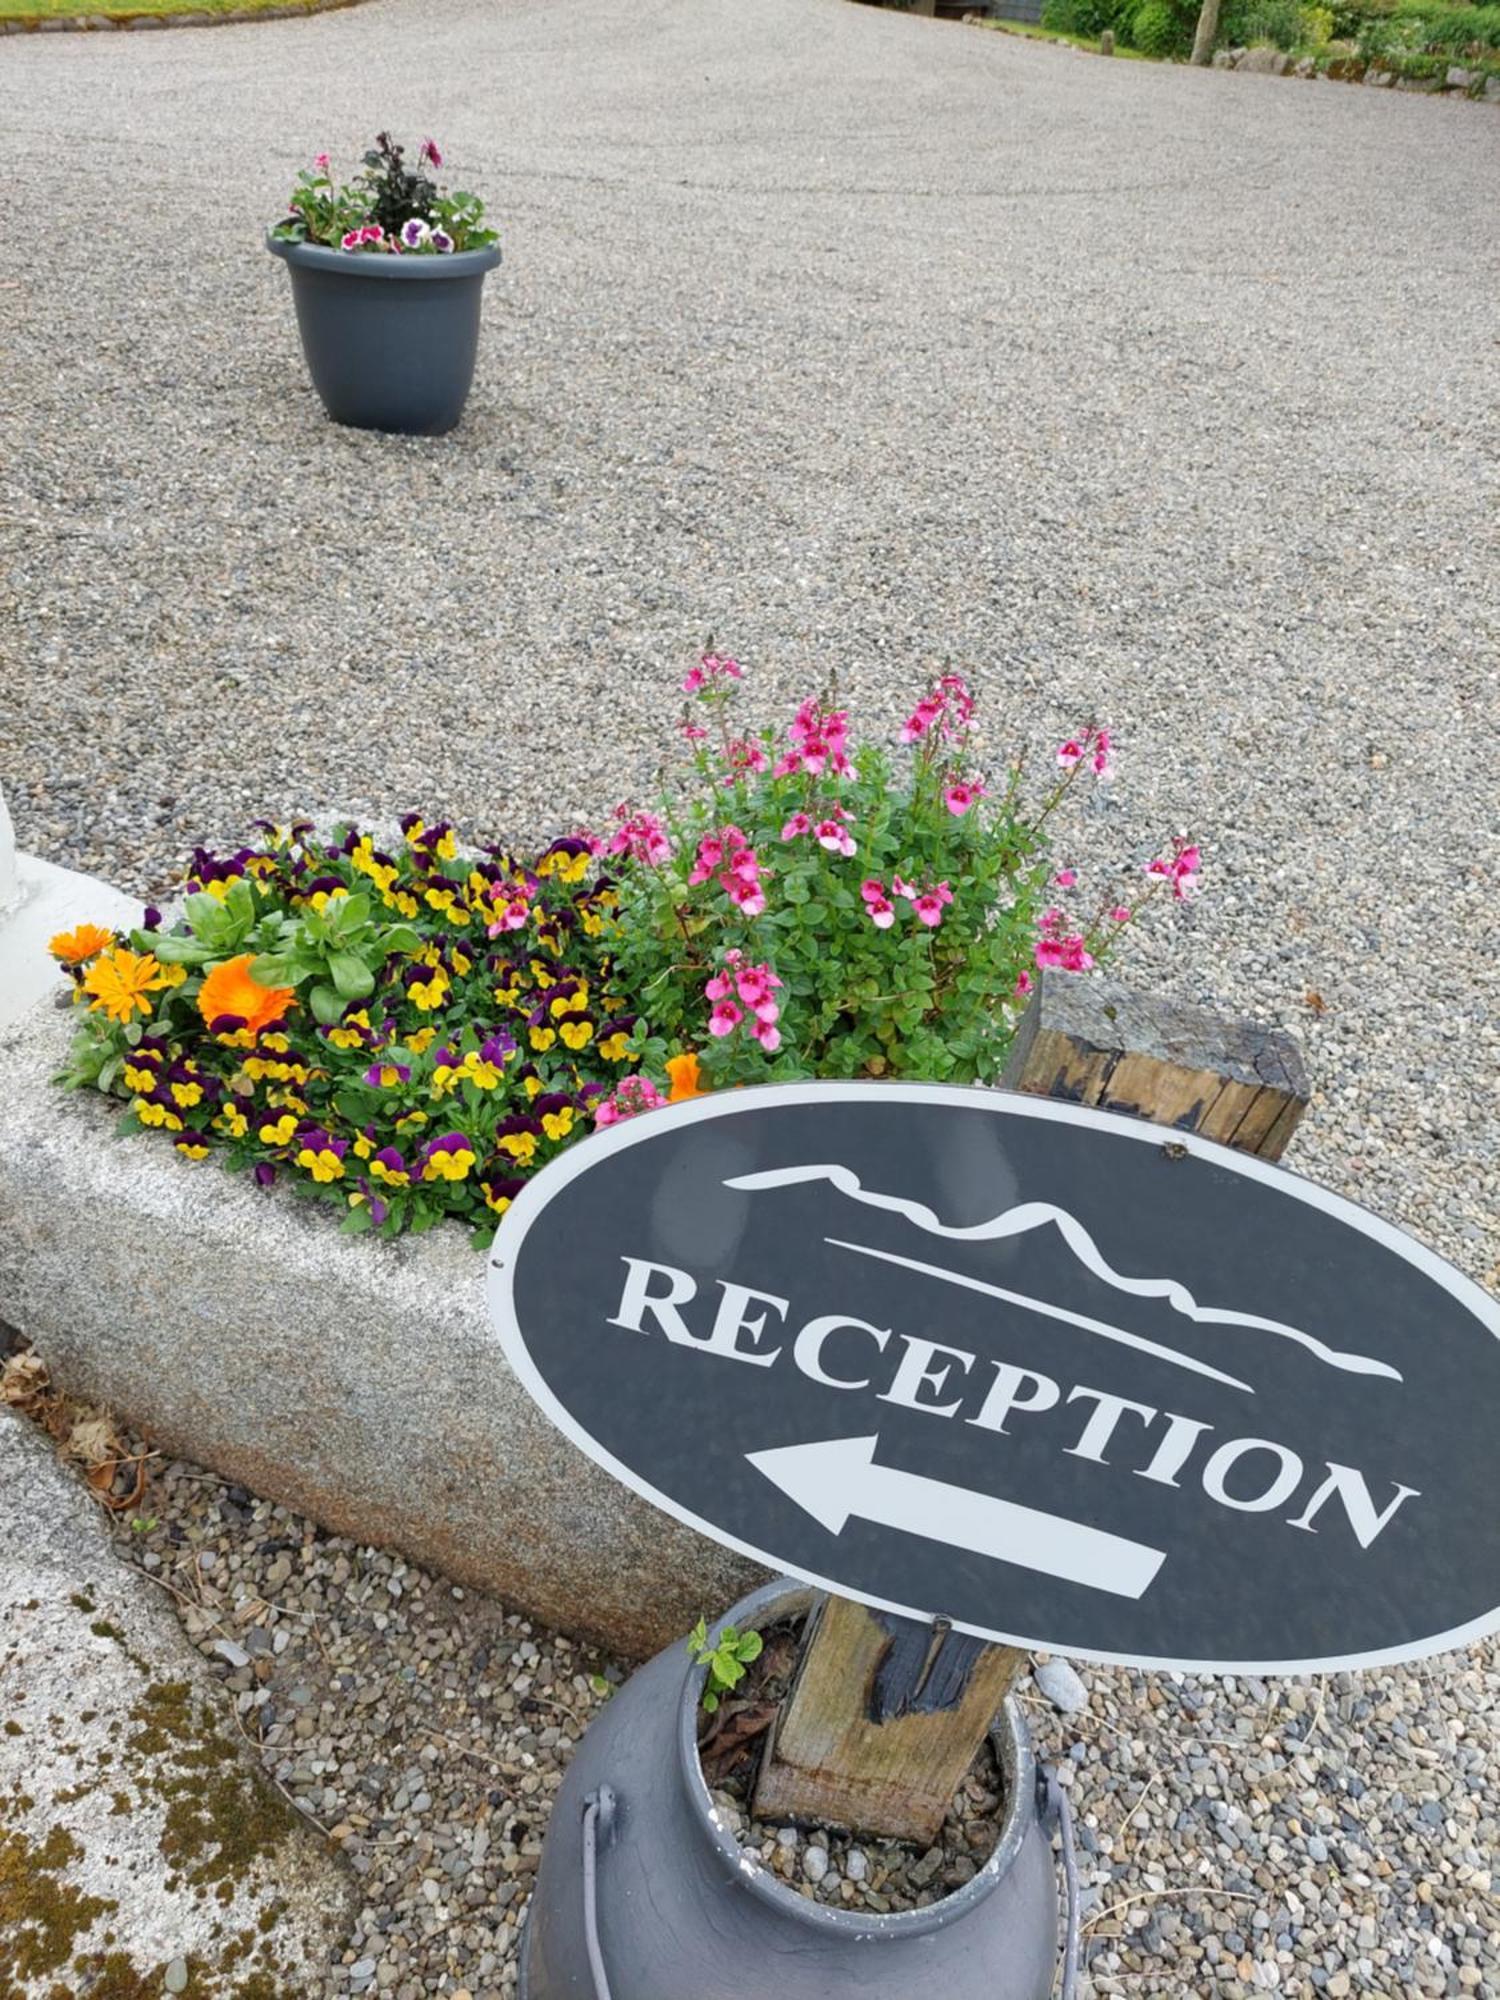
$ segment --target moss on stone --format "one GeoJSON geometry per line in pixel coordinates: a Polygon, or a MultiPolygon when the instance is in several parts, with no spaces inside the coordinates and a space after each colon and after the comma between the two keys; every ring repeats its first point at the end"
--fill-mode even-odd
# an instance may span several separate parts
{"type": "Polygon", "coordinates": [[[165,1815],[161,1845],[164,1858],[190,1887],[214,1890],[225,1905],[232,1901],[247,1867],[270,1853],[301,1824],[292,1808],[242,1763],[238,1749],[199,1709],[189,1682],[153,1683],[131,1713],[139,1726],[127,1743],[143,1785],[161,1801],[165,1815]]]}
{"type": "Polygon", "coordinates": [[[64,1827],[53,1827],[39,1844],[16,1828],[0,1829],[0,1990],[58,1972],[68,1964],[79,1936],[86,1935],[98,1918],[119,1907],[112,1901],[86,1894],[60,1878],[69,1865],[81,1857],[82,1849],[64,1827]]]}

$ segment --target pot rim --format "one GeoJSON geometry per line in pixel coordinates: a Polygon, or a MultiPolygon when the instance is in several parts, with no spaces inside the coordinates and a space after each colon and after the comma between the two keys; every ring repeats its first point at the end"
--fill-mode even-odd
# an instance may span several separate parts
{"type": "Polygon", "coordinates": [[[424,256],[366,255],[320,245],[277,239],[268,228],[265,240],[268,251],[293,267],[337,272],[349,276],[376,280],[429,281],[481,276],[501,262],[501,247],[497,244],[480,249],[443,255],[424,256]]]}
{"type": "MultiPolygon", "coordinates": [[[[816,1903],[786,1885],[759,1861],[751,1863],[726,1825],[711,1796],[698,1756],[696,1719],[707,1667],[689,1664],[679,1699],[678,1738],[679,1760],[690,1807],[732,1878],[783,1915],[844,1937],[862,1933],[893,1942],[941,1929],[973,1909],[995,1890],[1016,1859],[1035,1815],[1036,1763],[1029,1736],[1013,1697],[1007,1698],[989,1733],[1006,1785],[1004,1813],[995,1847],[975,1876],[957,1890],[922,1908],[885,1914],[843,1909],[816,1903]]],[[[712,1629],[714,1643],[725,1625],[760,1627],[776,1616],[809,1608],[820,1592],[794,1578],[782,1578],[748,1594],[718,1620],[712,1629]]]]}

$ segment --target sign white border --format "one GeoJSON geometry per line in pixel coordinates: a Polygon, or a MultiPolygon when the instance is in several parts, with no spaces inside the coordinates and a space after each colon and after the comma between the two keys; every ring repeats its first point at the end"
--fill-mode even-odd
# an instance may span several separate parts
{"type": "MultiPolygon", "coordinates": [[[[703,1096],[632,1118],[583,1138],[528,1181],[503,1217],[489,1256],[487,1303],[507,1361],[529,1395],[570,1442],[629,1489],[680,1522],[777,1573],[792,1575],[817,1588],[925,1624],[934,1613],[853,1589],[724,1531],[649,1484],[589,1434],[555,1396],[533,1363],[515,1313],[512,1271],[528,1231],[548,1205],[605,1157],[679,1127],[781,1105],[865,1100],[877,1093],[886,1101],[932,1104],[1071,1124],[1154,1147],[1171,1144],[1243,1178],[1261,1181],[1327,1214],[1413,1265],[1459,1303],[1495,1338],[1500,1341],[1500,1304],[1445,1260],[1367,1209],[1267,1162],[1188,1132],[1067,1102],[975,1086],[890,1082],[871,1079],[755,1086],[703,1096]]],[[[954,1621],[955,1628],[993,1643],[1107,1664],[1194,1674],[1315,1674],[1405,1663],[1469,1645],[1500,1631],[1499,1605],[1467,1624],[1399,1647],[1307,1660],[1208,1661],[1069,1648],[1044,1637],[954,1621]]]]}

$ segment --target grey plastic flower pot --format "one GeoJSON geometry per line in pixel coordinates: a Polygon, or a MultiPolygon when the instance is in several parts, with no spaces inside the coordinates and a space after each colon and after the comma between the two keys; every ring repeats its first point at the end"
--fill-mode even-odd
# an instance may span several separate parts
{"type": "MultiPolygon", "coordinates": [[[[521,1949],[520,2000],[744,2000],[745,1994],[775,1995],[777,2000],[912,2000],[1047,2000],[1057,1968],[1057,1887],[1050,1840],[1039,1815],[1036,1765],[1019,1709],[1008,1701],[991,1735],[1004,1777],[1006,1803],[997,1846],[966,1886],[928,1907],[882,1917],[812,1903],[745,1858],[712,1802],[697,1755],[696,1720],[704,1675],[680,1645],[665,1650],[620,1689],[583,1736],[554,1807],[521,1949]]],[[[746,1597],[722,1622],[756,1628],[808,1608],[813,1593],[785,1579],[746,1597]]]]}
{"type": "Polygon", "coordinates": [[[453,429],[463,412],[474,373],[484,277],[500,260],[500,247],[445,255],[375,255],[282,241],[268,235],[268,249],[287,264],[302,344],[312,379],[329,417],[342,425],[420,435],[438,435],[453,429]]]}

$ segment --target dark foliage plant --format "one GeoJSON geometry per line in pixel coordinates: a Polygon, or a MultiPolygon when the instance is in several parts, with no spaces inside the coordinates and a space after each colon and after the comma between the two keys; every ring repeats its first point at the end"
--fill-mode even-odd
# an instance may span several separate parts
{"type": "Polygon", "coordinates": [[[371,149],[363,155],[364,172],[359,178],[369,191],[368,219],[382,228],[388,237],[398,237],[404,224],[413,219],[426,219],[439,197],[439,187],[421,169],[436,152],[428,141],[419,154],[419,167],[415,170],[406,164],[405,149],[382,130],[371,149]]]}

